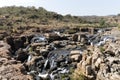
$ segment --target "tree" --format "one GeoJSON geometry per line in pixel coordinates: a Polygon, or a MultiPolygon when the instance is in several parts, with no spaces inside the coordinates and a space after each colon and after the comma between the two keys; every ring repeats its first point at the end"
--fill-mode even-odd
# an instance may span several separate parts
{"type": "Polygon", "coordinates": [[[99,21],[100,27],[105,27],[106,25],[106,23],[104,19],[103,18],[99,21]]]}

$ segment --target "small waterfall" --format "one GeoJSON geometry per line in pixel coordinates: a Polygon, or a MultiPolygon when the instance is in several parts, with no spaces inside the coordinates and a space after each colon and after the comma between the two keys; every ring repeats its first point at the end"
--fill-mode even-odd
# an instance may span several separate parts
{"type": "Polygon", "coordinates": [[[46,78],[47,78],[49,74],[47,73],[45,74],[39,73],[38,76],[45,79],[46,78]]]}
{"type": "Polygon", "coordinates": [[[27,60],[28,63],[32,58],[32,55],[29,55],[28,59],[27,60]]]}
{"type": "Polygon", "coordinates": [[[44,70],[46,68],[49,61],[48,58],[45,62],[44,66],[44,70]]]}

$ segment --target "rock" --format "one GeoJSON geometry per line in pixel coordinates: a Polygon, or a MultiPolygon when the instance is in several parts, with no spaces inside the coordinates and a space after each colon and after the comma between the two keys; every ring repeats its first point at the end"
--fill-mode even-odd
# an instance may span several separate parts
{"type": "Polygon", "coordinates": [[[81,65],[82,63],[81,68],[81,72],[84,74],[86,74],[86,63],[87,62],[83,61],[82,61],[81,65]]]}
{"type": "Polygon", "coordinates": [[[80,35],[75,34],[74,36],[73,34],[72,40],[74,41],[78,41],[78,36],[80,35]]]}
{"type": "Polygon", "coordinates": [[[11,46],[4,42],[5,41],[0,41],[0,48],[6,49],[10,50],[11,46]]]}
{"type": "Polygon", "coordinates": [[[115,64],[113,63],[119,64],[120,60],[119,58],[113,57],[107,57],[106,60],[108,60],[110,64],[115,64]]]}
{"type": "Polygon", "coordinates": [[[19,49],[19,50],[15,52],[16,56],[16,59],[22,62],[23,62],[28,59],[29,54],[26,52],[25,52],[21,49],[19,49]]]}
{"type": "Polygon", "coordinates": [[[120,74],[118,73],[119,74],[115,73],[114,73],[110,76],[109,80],[120,80],[120,74]]]}
{"type": "Polygon", "coordinates": [[[88,56],[86,60],[87,65],[91,65],[92,63],[92,57],[90,56],[88,56]]]}
{"type": "Polygon", "coordinates": [[[69,41],[68,44],[71,45],[76,45],[76,42],[72,41],[69,41]]]}
{"type": "MultiPolygon", "coordinates": [[[[15,49],[13,50],[18,50],[19,48],[23,48],[24,46],[24,41],[22,41],[20,37],[16,39],[14,37],[14,43],[15,49]]],[[[11,46],[12,46],[12,45],[11,44],[11,46]]]]}
{"type": "Polygon", "coordinates": [[[86,68],[86,75],[92,75],[92,69],[90,65],[87,65],[86,68]]]}
{"type": "Polygon", "coordinates": [[[33,80],[32,76],[26,75],[25,76],[25,71],[26,71],[24,67],[23,68],[22,64],[16,64],[18,65],[13,65],[1,66],[0,69],[0,75],[2,80],[6,79],[9,80],[33,80]]]}
{"type": "Polygon", "coordinates": [[[40,49],[40,54],[42,54],[42,56],[47,57],[47,56],[49,52],[48,50],[43,48],[44,49],[40,49]]]}
{"type": "Polygon", "coordinates": [[[67,50],[71,49],[69,50],[74,49],[76,48],[76,45],[66,45],[65,48],[67,50]]]}
{"type": "Polygon", "coordinates": [[[113,63],[113,65],[109,68],[111,68],[110,71],[114,73],[115,72],[116,72],[120,73],[120,64],[117,64],[113,63]]]}
{"type": "Polygon", "coordinates": [[[25,64],[28,66],[30,66],[35,64],[40,61],[44,59],[42,56],[36,56],[32,57],[32,59],[25,64]]]}
{"type": "Polygon", "coordinates": [[[94,64],[100,55],[101,54],[95,53],[92,55],[92,63],[94,64]]]}
{"type": "Polygon", "coordinates": [[[60,48],[65,47],[67,45],[67,41],[63,41],[65,40],[61,41],[55,41],[53,42],[55,46],[55,47],[60,48]]]}
{"type": "Polygon", "coordinates": [[[81,54],[81,51],[79,50],[74,50],[70,52],[70,55],[81,54]]]}
{"type": "Polygon", "coordinates": [[[9,44],[10,45],[12,50],[15,48],[14,43],[14,38],[11,36],[9,36],[5,38],[5,42],[9,44]]]}
{"type": "Polygon", "coordinates": [[[98,68],[103,61],[101,58],[98,58],[95,63],[95,66],[98,68]]]}
{"type": "Polygon", "coordinates": [[[57,33],[46,33],[45,36],[48,40],[48,41],[52,42],[50,41],[61,40],[60,34],[59,36],[57,33]]]}
{"type": "Polygon", "coordinates": [[[54,45],[46,45],[46,49],[50,51],[51,51],[55,49],[54,45]]]}
{"type": "Polygon", "coordinates": [[[31,43],[35,43],[46,42],[47,44],[47,41],[45,37],[43,36],[35,36],[37,37],[33,37],[31,41],[31,43]]]}
{"type": "Polygon", "coordinates": [[[82,60],[85,61],[86,61],[87,57],[87,53],[83,52],[82,56],[82,60]]]}
{"type": "Polygon", "coordinates": [[[31,45],[32,47],[43,46],[47,45],[47,43],[43,42],[39,43],[32,43],[31,45]]]}
{"type": "Polygon", "coordinates": [[[10,58],[11,54],[12,55],[10,51],[11,49],[10,45],[9,45],[6,43],[2,41],[0,41],[0,57],[3,58],[10,58]]]}
{"type": "Polygon", "coordinates": [[[109,57],[109,55],[114,57],[115,55],[115,53],[111,51],[107,51],[103,53],[106,55],[106,53],[109,57]]]}
{"type": "Polygon", "coordinates": [[[0,58],[0,66],[1,66],[7,63],[8,61],[8,59],[4,58],[0,58]]]}
{"type": "Polygon", "coordinates": [[[70,59],[75,60],[73,61],[78,61],[82,60],[82,55],[80,50],[74,50],[70,52],[70,59]]]}

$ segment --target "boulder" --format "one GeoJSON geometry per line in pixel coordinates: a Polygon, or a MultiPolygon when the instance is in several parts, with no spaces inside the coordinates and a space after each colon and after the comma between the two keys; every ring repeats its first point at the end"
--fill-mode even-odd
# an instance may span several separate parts
{"type": "Polygon", "coordinates": [[[82,55],[80,50],[74,50],[70,52],[70,59],[72,59],[74,61],[78,61],[82,60],[82,55]]]}
{"type": "Polygon", "coordinates": [[[50,41],[61,40],[60,34],[59,36],[57,33],[46,33],[45,36],[48,40],[48,41],[52,42],[50,41]]]}

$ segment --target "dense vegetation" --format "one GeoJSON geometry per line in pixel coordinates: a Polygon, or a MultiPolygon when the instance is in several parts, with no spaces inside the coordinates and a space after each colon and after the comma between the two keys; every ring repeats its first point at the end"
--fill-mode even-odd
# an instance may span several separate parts
{"type": "Polygon", "coordinates": [[[64,16],[56,13],[54,12],[52,12],[48,11],[41,7],[37,8],[33,7],[25,7],[19,6],[21,7],[12,6],[10,7],[1,7],[0,10],[0,29],[10,29],[18,27],[43,27],[47,26],[52,27],[66,27],[64,26],[71,27],[104,27],[115,26],[119,25],[117,23],[119,22],[119,18],[115,16],[105,16],[107,17],[103,16],[102,17],[94,16],[72,16],[69,14],[64,16]]]}

